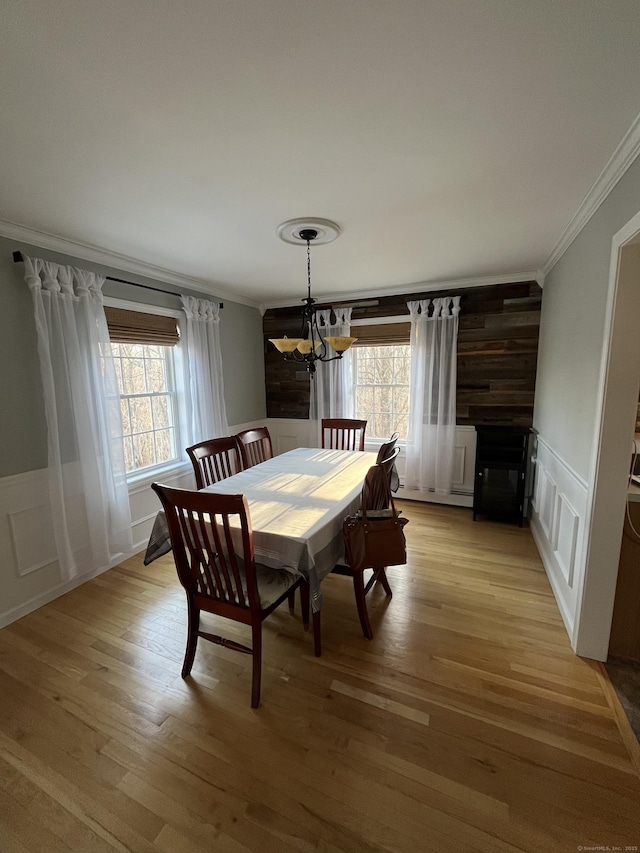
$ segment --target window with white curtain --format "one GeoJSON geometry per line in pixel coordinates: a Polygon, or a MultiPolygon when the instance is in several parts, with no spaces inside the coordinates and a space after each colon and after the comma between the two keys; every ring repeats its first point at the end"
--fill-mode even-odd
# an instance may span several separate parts
{"type": "Polygon", "coordinates": [[[178,345],[181,313],[165,309],[105,297],[105,309],[110,336],[114,365],[118,383],[125,463],[127,477],[136,480],[142,474],[153,474],[183,461],[183,447],[184,413],[179,410],[184,407],[183,371],[178,345]]]}

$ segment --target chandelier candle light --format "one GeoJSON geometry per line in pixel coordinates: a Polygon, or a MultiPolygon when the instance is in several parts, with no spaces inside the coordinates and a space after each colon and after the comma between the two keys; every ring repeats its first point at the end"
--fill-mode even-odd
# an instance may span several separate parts
{"type": "Polygon", "coordinates": [[[277,230],[277,235],[287,242],[295,244],[306,244],[307,252],[307,295],[303,300],[301,338],[291,338],[269,339],[278,351],[283,354],[285,360],[291,360],[305,364],[308,371],[312,376],[316,371],[316,362],[327,362],[342,358],[343,354],[358,339],[346,336],[323,336],[318,324],[314,306],[317,300],[311,297],[311,272],[310,245],[313,240],[318,244],[330,242],[338,236],[340,229],[336,224],[328,220],[295,219],[281,224],[277,230]]]}

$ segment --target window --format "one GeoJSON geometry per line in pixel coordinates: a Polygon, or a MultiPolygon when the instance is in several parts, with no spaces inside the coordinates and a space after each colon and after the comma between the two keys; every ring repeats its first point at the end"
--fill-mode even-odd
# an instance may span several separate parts
{"type": "Polygon", "coordinates": [[[178,396],[175,363],[179,331],[176,312],[159,308],[147,309],[143,306],[118,300],[105,300],[105,310],[120,398],[126,473],[131,474],[180,461],[181,442],[179,433],[178,396]]]}
{"type": "Polygon", "coordinates": [[[130,473],[178,460],[177,409],[173,357],[173,348],[168,346],[134,343],[111,343],[121,399],[121,410],[126,472],[130,473]]]}
{"type": "Polygon", "coordinates": [[[355,396],[355,418],[368,420],[367,438],[376,439],[386,439],[396,430],[399,434],[400,440],[406,440],[408,427],[410,364],[410,344],[395,343],[358,346],[352,348],[355,396]]]}

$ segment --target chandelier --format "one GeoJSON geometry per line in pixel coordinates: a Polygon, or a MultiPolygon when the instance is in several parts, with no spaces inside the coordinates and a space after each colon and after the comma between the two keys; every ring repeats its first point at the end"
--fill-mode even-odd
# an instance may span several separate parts
{"type": "Polygon", "coordinates": [[[277,234],[287,242],[297,244],[306,244],[307,256],[307,296],[303,298],[301,338],[289,338],[269,339],[286,360],[304,363],[308,372],[313,376],[316,371],[316,362],[327,362],[339,359],[358,338],[343,336],[324,336],[319,328],[315,306],[316,300],[311,295],[311,263],[310,248],[311,242],[322,243],[330,242],[338,236],[340,227],[328,220],[319,220],[312,221],[306,220],[289,220],[278,227],[277,234]]]}

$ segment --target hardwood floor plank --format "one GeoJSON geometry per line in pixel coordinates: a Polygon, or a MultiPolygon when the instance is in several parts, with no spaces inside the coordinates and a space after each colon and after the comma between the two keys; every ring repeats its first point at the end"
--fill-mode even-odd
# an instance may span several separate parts
{"type": "Polygon", "coordinates": [[[70,853],[73,849],[59,838],[49,829],[43,821],[33,821],[23,806],[0,789],[0,824],[3,832],[9,833],[22,846],[32,853],[39,853],[46,850],[51,853],[70,853]]]}
{"type": "Polygon", "coordinates": [[[332,691],[337,692],[385,711],[418,723],[424,726],[429,726],[429,715],[402,703],[383,697],[378,694],[353,687],[338,680],[333,679],[330,688],[332,691]]]}
{"type": "MultiPolygon", "coordinates": [[[[105,808],[100,800],[90,796],[80,787],[66,779],[24,747],[0,733],[0,755],[3,760],[11,764],[53,801],[57,803],[70,815],[74,817],[99,839],[107,844],[106,849],[118,850],[124,853],[130,849],[146,853],[152,849],[149,844],[125,823],[105,808]]],[[[54,849],[84,849],[75,845],[76,832],[67,835],[59,848],[46,846],[52,842],[39,842],[33,847],[34,851],[54,849]]],[[[43,832],[49,831],[46,822],[42,816],[26,814],[23,807],[20,817],[20,823],[29,823],[43,832]]]]}
{"type": "MultiPolygon", "coordinates": [[[[29,853],[28,848],[21,843],[16,836],[11,833],[0,823],[0,850],[4,853],[29,853]]],[[[2,815],[2,813],[0,809],[0,819],[2,815]]]]}

